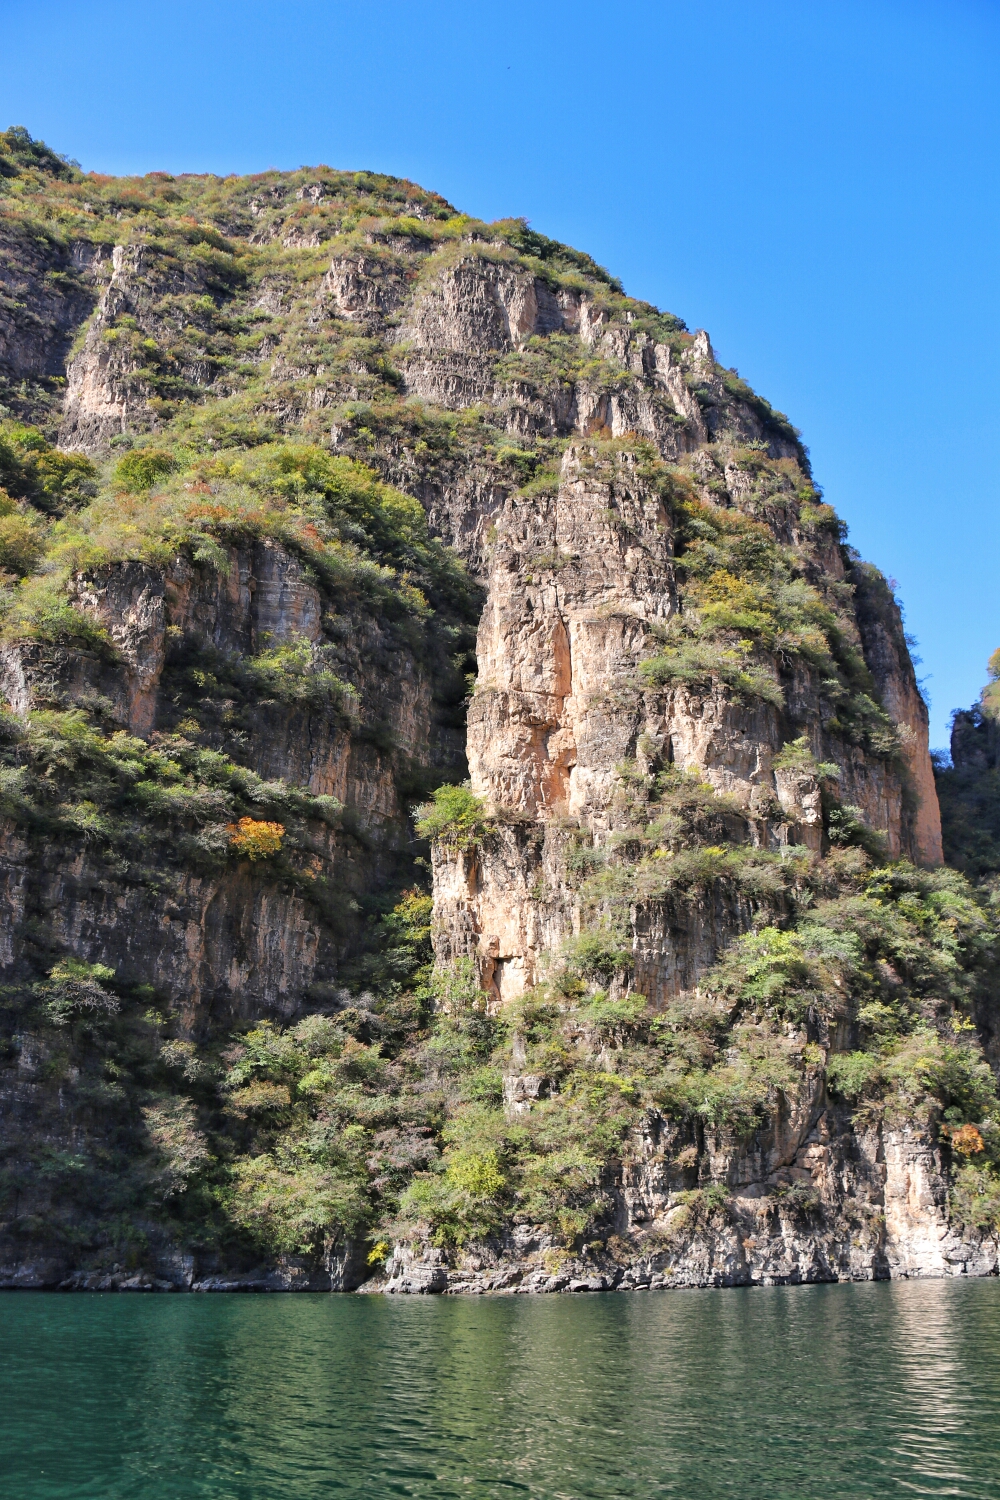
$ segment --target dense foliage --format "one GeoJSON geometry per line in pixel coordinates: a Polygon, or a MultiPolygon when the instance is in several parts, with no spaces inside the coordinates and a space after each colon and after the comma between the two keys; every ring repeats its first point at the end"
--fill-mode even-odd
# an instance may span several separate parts
{"type": "Polygon", "coordinates": [[[828,707],[827,731],[878,756],[895,757],[900,749],[898,734],[880,702],[862,651],[853,617],[853,582],[817,571],[813,548],[825,538],[836,546],[843,534],[839,521],[794,460],[774,460],[754,449],[727,451],[726,460],[752,489],[740,510],[701,497],[691,480],[673,476],[670,488],[676,527],[681,610],[661,633],[662,647],[642,664],[642,675],[649,684],[707,686],[715,680],[746,699],[758,698],[780,709],[786,704],[782,679],[801,664],[814,672],[828,707]]]}
{"type": "MultiPolygon", "coordinates": [[[[545,1226],[564,1254],[609,1235],[614,1165],[651,1111],[681,1128],[682,1154],[708,1134],[737,1143],[764,1127],[775,1108],[823,1069],[831,1101],[863,1127],[904,1121],[937,1132],[955,1165],[954,1213],[962,1225],[1000,1233],[1000,1122],[995,1081],[969,1020],[996,961],[994,913],[956,872],[874,864],[862,850],[848,849],[823,861],[795,852],[756,893],[781,901],[688,996],[655,1013],[629,986],[632,954],[612,899],[556,960],[544,984],[493,1016],[466,960],[435,971],[430,952],[430,897],[414,889],[371,925],[369,945],[353,970],[354,998],[285,1028],[264,1021],[205,1045],[174,1037],[172,1020],[146,994],[118,985],[109,971],[62,960],[29,996],[4,1001],[34,1033],[35,1059],[76,1108],[111,1110],[120,1120],[115,1151],[89,1149],[83,1129],[73,1160],[49,1160],[40,1144],[7,1176],[8,1195],[22,1190],[24,1171],[55,1174],[66,1232],[79,1233],[80,1208],[102,1204],[105,1217],[89,1230],[118,1259],[128,1250],[128,1215],[139,1210],[175,1233],[249,1254],[318,1254],[348,1237],[366,1238],[376,1264],[393,1239],[417,1237],[449,1250],[520,1223],[545,1226]],[[514,1071],[543,1081],[529,1112],[504,1109],[504,1077],[514,1071]],[[846,1025],[847,1050],[831,1046],[846,1025]]],[[[747,869],[688,841],[718,835],[728,812],[695,779],[669,777],[653,805],[657,820],[637,834],[667,853],[667,867],[697,851],[675,880],[739,881],[747,869]]],[[[690,1151],[692,1213],[724,1206],[724,1187],[707,1205],[690,1151]]]]}

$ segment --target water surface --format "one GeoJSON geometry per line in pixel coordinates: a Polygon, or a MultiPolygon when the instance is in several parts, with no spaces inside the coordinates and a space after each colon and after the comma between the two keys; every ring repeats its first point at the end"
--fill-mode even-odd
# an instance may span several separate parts
{"type": "Polygon", "coordinates": [[[668,1496],[691,1500],[864,1500],[868,1497],[925,1495],[1000,1500],[1000,1282],[989,1280],[539,1298],[395,1299],[324,1296],[151,1296],[0,1293],[0,1496],[12,1500],[309,1500],[319,1497],[542,1497],[546,1500],[668,1496]]]}

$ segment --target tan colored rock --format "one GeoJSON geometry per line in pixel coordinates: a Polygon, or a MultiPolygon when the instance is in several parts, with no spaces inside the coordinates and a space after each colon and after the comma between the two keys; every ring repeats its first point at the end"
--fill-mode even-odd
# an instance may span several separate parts
{"type": "MultiPolygon", "coordinates": [[[[772,847],[795,843],[821,853],[823,837],[822,790],[813,771],[774,767],[774,756],[808,724],[817,757],[840,765],[839,796],[884,835],[889,852],[933,863],[938,814],[926,742],[926,718],[892,604],[885,624],[863,609],[857,645],[866,649],[889,712],[901,724],[918,800],[908,793],[894,765],[826,732],[819,679],[804,663],[795,668],[787,693],[797,720],[765,699],[741,697],[720,683],[643,688],[637,668],[677,609],[672,517],[661,496],[650,488],[634,455],[580,442],[567,448],[557,495],[508,500],[496,517],[487,593],[478,636],[479,681],[468,715],[468,751],[472,788],[491,807],[534,828],[536,837],[502,830],[475,854],[467,870],[443,852],[438,855],[436,888],[438,954],[475,953],[483,985],[498,1004],[538,982],[546,955],[580,927],[579,903],[562,889],[552,828],[566,818],[601,845],[616,826],[614,800],[618,765],[653,744],[660,758],[697,774],[743,809],[755,840],[772,847]],[[548,896],[536,895],[542,873],[548,896]]],[[[636,990],[658,1004],[694,984],[729,942],[757,919],[755,903],[735,894],[637,907],[632,918],[636,990]]],[[[754,505],[749,478],[738,465],[725,470],[736,504],[754,505]]],[[[706,370],[712,351],[706,335],[692,347],[692,364],[706,370]]],[[[685,393],[680,367],[669,365],[685,393]]]]}
{"type": "Polygon", "coordinates": [[[111,342],[106,336],[119,313],[132,312],[137,302],[132,292],[141,282],[144,254],[142,245],[127,247],[120,244],[113,247],[110,277],[87,331],[83,349],[69,362],[60,444],[70,450],[99,448],[109,437],[128,432],[130,421],[146,427],[143,399],[128,380],[139,364],[128,343],[111,342]]]}

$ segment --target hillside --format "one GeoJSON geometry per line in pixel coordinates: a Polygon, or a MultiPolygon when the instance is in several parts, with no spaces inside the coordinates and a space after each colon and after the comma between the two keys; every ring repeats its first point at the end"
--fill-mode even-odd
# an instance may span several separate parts
{"type": "Polygon", "coordinates": [[[241,177],[87,175],[16,129],[0,136],[0,887],[3,1024],[0,1279],[5,1285],[553,1290],[995,1271],[1000,1207],[994,910],[982,863],[946,868],[926,721],[895,598],[822,497],[797,430],[715,357],[708,334],[631,297],[592,259],[513,221],[481,224],[407,181],[322,167],[241,177]]]}

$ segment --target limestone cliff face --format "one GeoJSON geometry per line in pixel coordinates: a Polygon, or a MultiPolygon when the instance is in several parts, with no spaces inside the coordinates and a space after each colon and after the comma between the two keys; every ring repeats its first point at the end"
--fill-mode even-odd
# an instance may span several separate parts
{"type": "MultiPolygon", "coordinates": [[[[519,225],[474,225],[438,198],[395,180],[330,172],[169,180],[106,201],[82,180],[62,188],[74,227],[44,244],[11,207],[1,268],[0,381],[14,413],[42,424],[61,451],[92,455],[102,500],[62,531],[80,554],[107,534],[116,494],[125,518],[106,559],[81,566],[56,536],[37,577],[61,579],[59,611],[6,605],[0,688],[9,751],[0,831],[0,979],[61,1024],[67,984],[83,1012],[118,1003],[66,963],[113,973],[123,995],[150,991],[176,1048],[212,1048],[210,1064],[191,1063],[185,1118],[289,1174],[292,1073],[233,1095],[217,1057],[236,1029],[353,1015],[345,1057],[369,1065],[400,1022],[392,999],[344,988],[374,928],[429,853],[414,835],[413,809],[437,784],[463,780],[482,817],[475,837],[445,832],[430,850],[439,973],[472,975],[495,1054],[497,1117],[531,1120],[572,1090],[566,1079],[571,1044],[595,1077],[618,1078],[624,1042],[588,1010],[547,1054],[528,1035],[532,997],[589,1006],[645,1004],[655,1044],[695,1012],[707,977],[754,931],[794,935],[817,901],[855,898],[873,859],[935,869],[943,859],[926,720],[899,614],[886,583],[846,546],[791,424],[719,363],[707,334],[630,298],[588,259],[519,225]],[[234,819],[282,825],[282,862],[235,857],[234,819]],[[475,581],[456,604],[427,563],[429,525],[475,581]],[[123,820],[111,805],[71,796],[73,775],[119,777],[123,820]],[[123,455],[163,460],[146,490],[123,492],[123,455]],[[610,951],[557,984],[596,933],[610,951]],[[365,468],[311,479],[320,459],[354,460],[365,468]],[[259,498],[262,452],[281,525],[259,498]],[[145,193],[160,215],[156,235],[135,205],[145,193]],[[156,533],[141,508],[173,504],[156,533]]],[[[692,1285],[968,1272],[995,1269],[991,1242],[953,1222],[948,1194],[955,1164],[940,1100],[917,1118],[874,1108],[852,1112],[831,1060],[856,1053],[866,1032],[838,977],[785,1017],[767,1012],[767,1071],[751,1128],[712,1115],[695,1096],[647,1105],[601,1165],[599,1230],[558,1230],[527,1210],[441,1249],[443,1230],[386,1228],[395,1246],[378,1283],[393,1291],[692,1285]]],[[[427,1102],[439,1097],[438,1055],[414,1050],[375,1104],[351,1095],[365,1137],[366,1217],[348,1232],[327,1226],[299,1264],[287,1235],[251,1252],[159,1235],[172,1284],[351,1286],[381,1228],[448,1148],[427,1102]],[[387,1093],[420,1078],[401,1121],[381,1121],[387,1093]]],[[[49,1151],[110,1137],[52,1038],[12,1040],[1,1090],[15,1158],[32,1163],[38,1141],[49,1151]]],[[[910,981],[905,956],[871,958],[858,984],[888,1012],[910,981]]],[[[37,1284],[97,1284],[66,1248],[36,1250],[37,1284]]],[[[33,1165],[15,1218],[40,1222],[52,1210],[33,1165]]],[[[30,1258],[11,1228],[10,1280],[31,1284],[30,1258]]],[[[738,1067],[738,1001],[718,1067],[738,1067]]],[[[947,1028],[946,1001],[921,995],[919,1016],[947,1028]]],[[[977,991],[979,1027],[991,1036],[993,1002],[977,991]]],[[[439,1116],[478,1096],[440,1093],[439,1116]]]]}
{"type": "Polygon", "coordinates": [[[730,1140],[707,1140],[702,1149],[731,1188],[726,1216],[707,1216],[693,1223],[689,1208],[697,1146],[675,1136],[665,1121],[654,1119],[631,1145],[616,1196],[617,1256],[593,1250],[574,1260],[561,1255],[558,1240],[538,1229],[516,1227],[504,1243],[448,1259],[438,1251],[398,1246],[378,1289],[394,1293],[540,1293],[796,1284],[836,1281],[998,1274],[996,1243],[960,1234],[949,1221],[947,1172],[938,1154],[921,1132],[872,1130],[853,1133],[823,1105],[822,1093],[816,1089],[802,1108],[780,1121],[757,1155],[742,1157],[734,1175],[733,1146],[730,1140]],[[625,1246],[639,1241],[645,1253],[621,1254],[625,1246]]]}
{"type": "MultiPolygon", "coordinates": [[[[11,829],[3,844],[0,905],[5,917],[5,960],[14,975],[35,949],[34,926],[44,921],[48,946],[111,967],[126,981],[150,985],[182,1013],[192,1033],[214,1018],[295,1014],[313,986],[334,983],[343,936],[308,899],[308,882],[332,878],[348,899],[378,886],[410,843],[406,813],[397,784],[401,767],[459,757],[461,745],[438,724],[432,675],[377,617],[361,614],[349,621],[331,621],[319,587],[304,578],[300,561],[267,541],[228,553],[225,571],[200,568],[182,555],[163,569],[140,563],[112,566],[73,580],[79,609],[106,629],[114,648],[112,655],[27,644],[6,647],[0,665],[5,700],[20,716],[59,705],[98,701],[111,725],[152,742],[176,722],[183,663],[213,652],[233,666],[288,643],[321,647],[333,638],[338,661],[356,689],[347,709],[257,697],[241,745],[240,762],[265,783],[289,783],[318,800],[294,859],[300,881],[276,885],[248,864],[211,874],[183,868],[123,881],[109,880],[101,852],[38,845],[11,829]]],[[[206,808],[202,831],[220,828],[218,811],[206,808]]],[[[221,700],[220,719],[234,707],[221,700]]]]}
{"type": "Polygon", "coordinates": [[[76,331],[91,312],[97,297],[95,271],[102,251],[81,239],[66,243],[34,233],[15,222],[5,221],[0,227],[0,285],[4,291],[0,304],[0,379],[4,401],[18,414],[28,415],[35,405],[52,410],[61,396],[67,360],[76,331]]]}
{"type": "Polygon", "coordinates": [[[920,864],[935,865],[943,860],[941,822],[930,757],[927,750],[929,721],[927,707],[919,691],[903,630],[899,611],[882,580],[862,570],[855,570],[857,618],[865,659],[871,671],[881,699],[892,720],[904,728],[903,749],[913,807],[908,824],[908,839],[899,846],[920,864]]]}
{"type": "MultiPolygon", "coordinates": [[[[620,763],[630,759],[674,765],[701,774],[745,814],[750,840],[767,849],[802,843],[819,854],[824,840],[820,792],[814,774],[780,763],[781,748],[805,731],[818,760],[838,763],[840,796],[885,837],[888,853],[933,866],[941,861],[940,820],[927,745],[927,711],[917,689],[895,603],[883,585],[860,571],[850,584],[838,548],[808,539],[787,511],[783,518],[792,544],[810,552],[810,576],[857,591],[861,605],[850,627],[902,739],[896,765],[851,743],[834,723],[818,672],[806,662],[774,662],[784,689],[784,704],[737,696],[717,682],[653,692],[644,687],[638,669],[679,610],[673,514],[633,453],[602,453],[580,440],[566,447],[553,494],[510,499],[494,514],[487,596],[478,636],[479,679],[469,711],[468,750],[473,790],[517,824],[519,841],[539,852],[568,818],[599,846],[623,823],[614,803],[620,763]]],[[[512,894],[510,831],[495,856],[487,845],[472,860],[438,851],[439,949],[445,957],[474,951],[498,1000],[510,999],[535,981],[541,954],[579,927],[579,912],[565,895],[528,898],[539,856],[523,855],[533,872],[519,897],[512,894]]],[[[662,939],[666,917],[646,909],[637,919],[637,952],[653,1003],[693,983],[727,939],[753,920],[754,903],[736,903],[714,942],[687,956],[662,939]],[[652,922],[652,945],[670,953],[665,965],[638,932],[652,922]]],[[[754,512],[744,470],[729,467],[725,502],[754,512]]]]}

